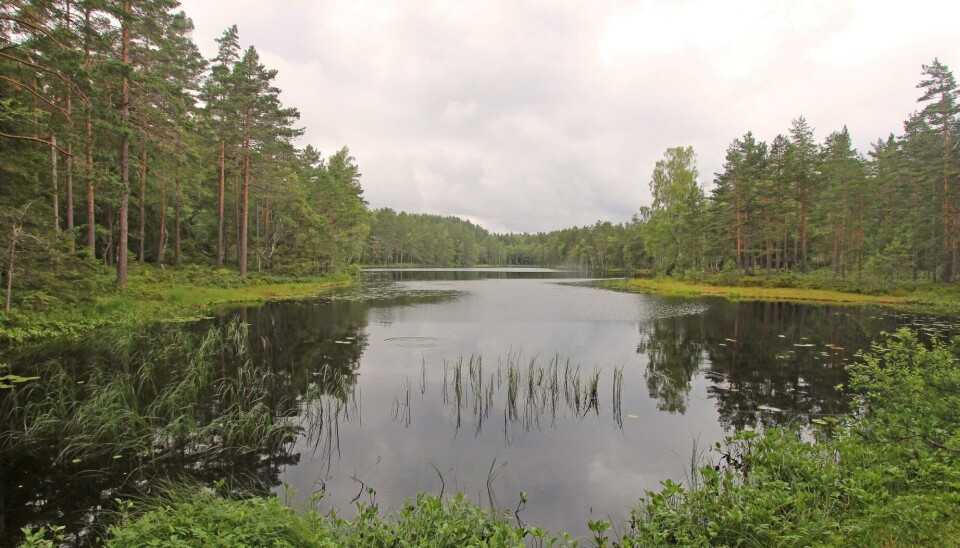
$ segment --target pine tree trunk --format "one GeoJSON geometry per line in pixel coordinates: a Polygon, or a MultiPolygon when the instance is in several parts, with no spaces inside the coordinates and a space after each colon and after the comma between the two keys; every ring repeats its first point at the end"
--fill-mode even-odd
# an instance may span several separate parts
{"type": "Polygon", "coordinates": [[[115,261],[114,244],[114,224],[113,220],[114,214],[114,208],[112,204],[108,204],[104,206],[105,212],[105,221],[107,228],[108,235],[103,256],[105,265],[114,265],[115,261]]]}
{"type": "Polygon", "coordinates": [[[237,248],[236,254],[238,263],[239,263],[239,254],[240,232],[241,223],[240,220],[240,177],[239,172],[235,174],[234,188],[235,216],[235,234],[234,243],[237,248]]]}
{"type": "Polygon", "coordinates": [[[175,195],[174,199],[175,219],[175,231],[174,254],[174,262],[175,266],[180,266],[181,262],[181,195],[180,191],[179,178],[175,178],[175,195]]]}
{"type": "Polygon", "coordinates": [[[51,174],[52,202],[54,226],[55,232],[59,233],[60,229],[59,214],[58,172],[57,163],[58,156],[57,153],[57,139],[55,135],[51,135],[51,145],[50,149],[51,163],[51,174]]]}
{"type": "MultiPolygon", "coordinates": [[[[85,115],[85,127],[86,191],[87,235],[87,246],[90,258],[96,259],[96,251],[95,210],[93,168],[93,148],[91,110],[88,106],[85,115]]],[[[91,10],[89,6],[85,11],[85,37],[89,32],[90,28],[91,10]]],[[[90,49],[89,40],[85,38],[85,52],[86,62],[89,63],[90,55],[90,49]]]]}
{"type": "MultiPolygon", "coordinates": [[[[70,121],[71,129],[67,139],[65,165],[66,172],[65,187],[65,197],[66,229],[70,234],[68,241],[68,250],[72,255],[75,251],[75,244],[76,240],[75,236],[72,232],[74,227],[74,217],[73,180],[72,176],[73,172],[73,163],[72,144],[73,138],[72,131],[74,122],[70,121]]],[[[71,95],[68,93],[66,100],[66,109],[68,118],[71,115],[72,105],[71,95]]],[[[69,2],[68,4],[68,18],[69,16],[69,2]]]]}
{"type": "Polygon", "coordinates": [[[238,253],[238,265],[239,273],[241,277],[245,276],[247,271],[247,258],[248,244],[247,240],[248,224],[249,200],[250,166],[250,160],[249,156],[250,146],[250,107],[248,107],[246,114],[245,138],[243,148],[243,158],[244,162],[243,173],[242,206],[242,214],[240,220],[240,237],[238,253]]]}
{"type": "Polygon", "coordinates": [[[221,139],[221,148],[219,161],[220,165],[219,187],[218,198],[218,232],[217,255],[216,266],[219,268],[223,267],[224,255],[224,232],[225,194],[225,139],[221,139]]]}
{"type": "Polygon", "coordinates": [[[735,196],[736,218],[736,250],[737,258],[736,260],[737,268],[742,272],[744,268],[742,250],[742,231],[740,203],[740,199],[739,192],[736,192],[735,196]]]}
{"type": "Polygon", "coordinates": [[[130,29],[130,0],[123,0],[121,59],[123,73],[121,91],[121,135],[120,168],[121,184],[119,232],[119,237],[117,259],[117,284],[122,287],[127,284],[128,226],[129,194],[129,117],[130,87],[128,75],[129,67],[130,29]]]}
{"type": "Polygon", "coordinates": [[[270,259],[269,250],[271,248],[270,233],[270,200],[269,194],[265,197],[264,212],[264,231],[263,244],[265,260],[265,267],[269,269],[270,265],[269,263],[270,259]]]}
{"type": "Polygon", "coordinates": [[[801,200],[801,269],[803,273],[808,273],[807,239],[807,200],[804,196],[801,200]]]}
{"type": "Polygon", "coordinates": [[[160,204],[159,225],[158,250],[156,262],[158,265],[162,265],[165,253],[166,237],[166,177],[165,162],[162,162],[161,167],[160,190],[160,204]]]}
{"type": "Polygon", "coordinates": [[[139,202],[139,235],[138,262],[143,265],[145,257],[145,241],[146,237],[145,230],[145,200],[147,168],[147,152],[144,144],[142,145],[141,152],[141,166],[140,179],[139,202]]]}
{"type": "MultiPolygon", "coordinates": [[[[951,218],[950,188],[949,179],[949,154],[950,150],[949,141],[949,136],[950,122],[948,113],[944,111],[943,116],[942,130],[944,158],[944,170],[943,189],[944,193],[943,214],[943,221],[944,247],[946,255],[944,274],[942,278],[944,282],[951,282],[955,273],[957,258],[954,249],[955,247],[952,241],[951,218]]],[[[946,97],[942,97],[940,101],[945,101],[946,97]]]]}

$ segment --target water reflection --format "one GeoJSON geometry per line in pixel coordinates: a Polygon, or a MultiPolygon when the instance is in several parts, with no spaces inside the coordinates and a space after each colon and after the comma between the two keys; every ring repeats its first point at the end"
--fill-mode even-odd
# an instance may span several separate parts
{"type": "Polygon", "coordinates": [[[565,272],[480,270],[463,272],[377,272],[365,274],[361,283],[320,299],[239,309],[199,322],[161,325],[135,334],[99,333],[79,341],[33,348],[2,358],[13,374],[41,376],[34,390],[0,391],[0,544],[14,544],[22,525],[66,523],[82,542],[93,538],[103,510],[111,509],[115,498],[149,492],[159,480],[189,477],[210,484],[223,480],[245,492],[265,494],[285,482],[304,493],[323,491],[329,504],[349,511],[359,477],[387,507],[434,486],[439,473],[449,489],[485,493],[493,461],[503,466],[497,488],[504,497],[522,490],[530,495],[526,519],[555,530],[583,527],[598,515],[623,515],[639,494],[667,477],[678,478],[693,437],[715,440],[732,430],[811,420],[849,411],[849,402],[838,386],[846,381],[843,366],[882,331],[910,323],[930,334],[948,334],[957,328],[955,321],[865,308],[674,299],[611,292],[585,286],[565,272]],[[97,442],[78,452],[65,452],[58,437],[18,438],[26,402],[43,402],[60,385],[65,409],[79,409],[110,376],[139,379],[130,401],[145,409],[185,386],[199,387],[182,406],[151,427],[161,434],[142,452],[97,442]],[[251,435],[259,428],[284,434],[266,437],[251,435]],[[206,337],[211,328],[221,335],[212,343],[206,337]],[[203,371],[202,383],[186,374],[203,371]]]}

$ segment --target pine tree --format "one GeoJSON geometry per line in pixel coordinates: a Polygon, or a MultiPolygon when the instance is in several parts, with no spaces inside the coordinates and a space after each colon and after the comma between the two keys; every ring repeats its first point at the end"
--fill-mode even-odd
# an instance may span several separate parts
{"type": "Polygon", "coordinates": [[[952,134],[957,124],[957,115],[960,109],[957,103],[958,88],[951,70],[935,58],[932,64],[923,66],[923,74],[926,78],[916,86],[924,91],[918,102],[927,103],[921,113],[931,128],[939,133],[942,145],[941,168],[940,175],[943,187],[942,200],[942,223],[941,232],[944,257],[944,266],[943,281],[952,281],[958,269],[958,252],[957,223],[954,217],[954,210],[950,180],[955,174],[955,166],[952,134]]]}

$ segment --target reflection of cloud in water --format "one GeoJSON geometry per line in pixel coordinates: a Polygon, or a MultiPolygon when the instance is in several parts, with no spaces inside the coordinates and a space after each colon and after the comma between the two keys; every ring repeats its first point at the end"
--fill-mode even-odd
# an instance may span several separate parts
{"type": "Polygon", "coordinates": [[[435,348],[441,346],[441,339],[436,337],[412,336],[407,336],[405,337],[395,337],[384,339],[384,342],[389,346],[404,348],[435,348]]]}
{"type": "Polygon", "coordinates": [[[710,306],[702,302],[687,301],[677,302],[673,302],[653,301],[648,303],[645,311],[647,319],[651,320],[703,314],[710,306]]]}

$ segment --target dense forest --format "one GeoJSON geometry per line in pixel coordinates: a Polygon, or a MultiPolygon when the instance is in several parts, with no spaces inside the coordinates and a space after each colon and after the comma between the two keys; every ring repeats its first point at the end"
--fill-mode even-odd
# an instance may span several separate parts
{"type": "Polygon", "coordinates": [[[445,265],[560,265],[599,269],[647,269],[664,273],[738,271],[744,273],[827,269],[838,278],[866,275],[876,279],[915,278],[923,276],[934,281],[953,281],[958,273],[958,241],[960,237],[960,185],[955,180],[960,170],[960,124],[957,83],[948,67],[937,60],[923,66],[918,109],[905,120],[903,134],[877,139],[866,156],[855,149],[847,127],[831,132],[819,143],[809,122],[802,116],[794,120],[788,130],[767,144],[749,131],[729,144],[722,169],[707,192],[699,179],[695,152],[689,147],[670,148],[656,165],[649,184],[653,200],[629,222],[620,224],[600,221],[593,225],[545,233],[496,235],[461,219],[399,213],[386,209],[373,212],[364,260],[371,264],[410,263],[445,265]]]}
{"type": "Polygon", "coordinates": [[[217,56],[204,60],[191,37],[192,23],[173,0],[134,2],[130,0],[13,0],[0,5],[0,220],[8,296],[11,283],[29,288],[40,272],[77,270],[94,262],[116,267],[118,285],[126,284],[128,263],[232,265],[243,275],[250,269],[286,268],[309,272],[326,272],[358,259],[367,227],[358,166],[346,146],[327,158],[310,146],[300,149],[293,142],[304,130],[297,126],[298,110],[282,105],[274,71],[264,66],[254,46],[243,48],[237,26],[228,27],[217,41],[217,56]]]}
{"type": "Polygon", "coordinates": [[[668,149],[648,180],[653,200],[626,223],[606,222],[538,234],[495,234],[462,219],[365,208],[357,163],[346,147],[326,157],[311,146],[297,147],[299,111],[282,104],[274,70],[264,67],[254,46],[243,47],[236,25],[222,32],[214,59],[203,59],[191,37],[192,23],[174,1],[14,0],[0,6],[0,242],[8,296],[43,288],[40,273],[74,273],[98,264],[115,267],[118,285],[125,285],[130,262],[235,268],[242,276],[250,269],[322,274],[351,264],[530,265],[651,271],[672,274],[732,271],[743,273],[828,269],[836,277],[906,278],[954,281],[960,265],[960,187],[957,183],[960,135],[956,82],[949,68],[937,60],[922,67],[917,110],[908,116],[901,134],[878,138],[865,155],[854,148],[848,128],[838,128],[819,142],[810,123],[801,116],[767,144],[749,131],[731,142],[721,171],[708,186],[699,178],[695,152],[687,146],[668,149]]]}

